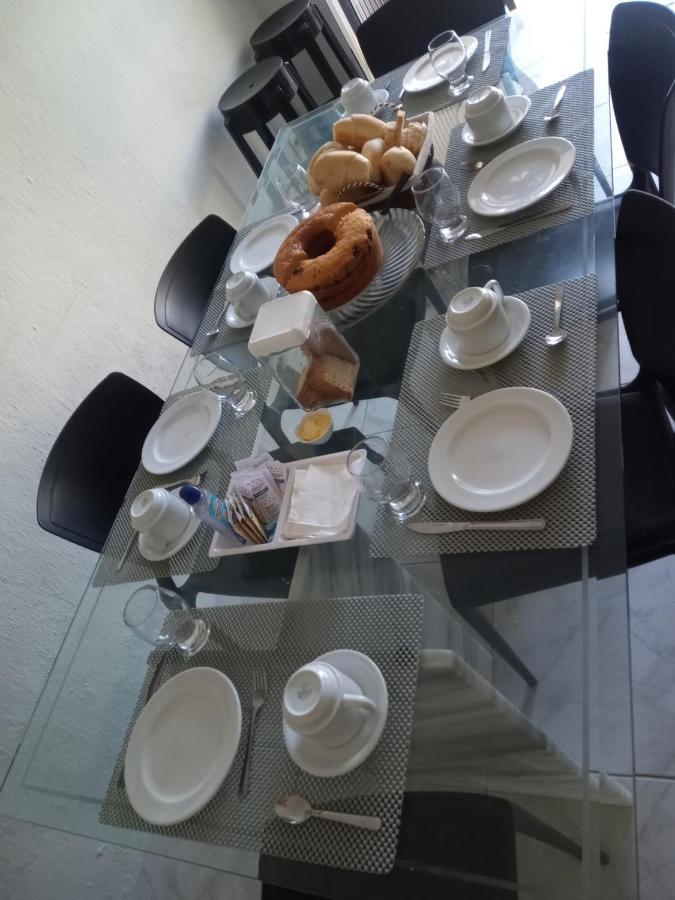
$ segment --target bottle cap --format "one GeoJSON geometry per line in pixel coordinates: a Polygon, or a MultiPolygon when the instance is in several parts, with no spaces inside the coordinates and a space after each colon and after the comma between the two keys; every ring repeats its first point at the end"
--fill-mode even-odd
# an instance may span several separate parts
{"type": "Polygon", "coordinates": [[[203,493],[199,488],[193,485],[185,485],[180,488],[179,494],[181,498],[191,506],[196,505],[202,497],[203,493]]]}

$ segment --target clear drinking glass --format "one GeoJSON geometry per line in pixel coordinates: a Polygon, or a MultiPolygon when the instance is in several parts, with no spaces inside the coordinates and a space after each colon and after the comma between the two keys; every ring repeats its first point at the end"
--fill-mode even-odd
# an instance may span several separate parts
{"type": "Polygon", "coordinates": [[[181,596],[173,591],[153,585],[146,585],[136,590],[129,598],[123,612],[124,623],[138,636],[155,647],[174,648],[182,655],[190,657],[196,654],[205,646],[210,634],[210,626],[202,620],[195,617],[192,610],[184,606],[181,596]]]}
{"type": "Polygon", "coordinates": [[[348,472],[359,481],[360,488],[366,496],[378,503],[388,505],[391,512],[400,521],[405,521],[418,513],[424,504],[426,497],[425,493],[419,482],[412,479],[410,463],[406,456],[397,450],[393,450],[385,439],[379,436],[367,436],[353,447],[349,454],[347,461],[348,472]]]}
{"type": "Polygon", "coordinates": [[[222,402],[227,402],[232,408],[237,416],[242,416],[251,410],[257,402],[257,395],[255,391],[248,388],[238,367],[229,361],[225,355],[217,351],[196,360],[193,372],[194,378],[201,387],[214,393],[220,398],[222,402]]]}
{"type": "Polygon", "coordinates": [[[467,225],[467,217],[461,213],[460,196],[459,189],[450,178],[443,166],[438,165],[427,169],[415,178],[411,186],[417,210],[422,218],[438,227],[440,240],[452,243],[465,233],[467,225]]]}
{"type": "Polygon", "coordinates": [[[319,207],[318,199],[309,189],[306,170],[298,164],[288,170],[284,170],[275,180],[276,186],[286,204],[295,209],[302,211],[302,217],[306,218],[319,207]]]}
{"type": "Polygon", "coordinates": [[[428,46],[428,50],[432,67],[437,74],[448,82],[450,97],[458,98],[468,91],[474,80],[473,76],[466,75],[467,55],[466,47],[456,32],[450,30],[441,33],[432,39],[428,46]]]}

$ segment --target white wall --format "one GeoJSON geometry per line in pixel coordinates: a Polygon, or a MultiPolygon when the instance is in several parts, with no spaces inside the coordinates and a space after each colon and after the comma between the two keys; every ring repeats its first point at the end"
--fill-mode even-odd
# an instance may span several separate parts
{"type": "Polygon", "coordinates": [[[95,555],[42,532],[35,522],[35,493],[45,458],[65,419],[90,389],[112,370],[122,370],[165,395],[185,348],[157,328],[153,313],[154,290],[164,265],[185,234],[210,211],[236,223],[255,182],[251,172],[225,134],[216,103],[228,82],[252,60],[246,42],[263,16],[252,3],[225,0],[0,0],[0,607],[0,781],[95,562],[95,555]]]}

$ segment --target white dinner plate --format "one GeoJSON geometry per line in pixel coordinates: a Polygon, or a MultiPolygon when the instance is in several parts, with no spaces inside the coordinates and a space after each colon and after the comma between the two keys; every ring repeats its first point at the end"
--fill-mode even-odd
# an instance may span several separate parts
{"type": "MultiPolygon", "coordinates": [[[[445,79],[438,75],[432,66],[428,52],[425,56],[419,58],[406,73],[402,81],[403,90],[408,93],[419,93],[433,88],[443,83],[445,79]]],[[[478,46],[478,40],[470,35],[461,38],[467,50],[467,63],[474,55],[478,46]]],[[[457,65],[459,65],[459,50],[449,52],[457,56],[457,65]]],[[[447,72],[451,74],[452,69],[447,72]]]]}
{"type": "Polygon", "coordinates": [[[576,151],[572,142],[560,137],[543,137],[523,142],[502,153],[488,163],[476,176],[468,189],[467,200],[472,211],[484,216],[501,216],[517,212],[536,203],[548,195],[567,177],[575,162],[576,151]]]}
{"type": "Polygon", "coordinates": [[[213,435],[220,421],[221,409],[220,401],[214,393],[205,390],[192,392],[182,397],[165,410],[149,431],[144,443],[142,453],[142,463],[146,470],[154,474],[165,474],[177,470],[195,458],[206,446],[213,435]]]}
{"type": "Polygon", "coordinates": [[[511,508],[525,502],[540,493],[557,478],[568,459],[572,444],[573,426],[568,412],[558,400],[548,393],[532,388],[513,387],[488,392],[464,404],[449,417],[437,433],[431,445],[428,462],[431,481],[438,494],[448,502],[462,509],[477,512],[495,512],[511,508]]]}
{"type": "Polygon", "coordinates": [[[476,147],[490,145],[498,142],[506,138],[518,129],[524,120],[531,107],[531,102],[530,98],[524,95],[512,95],[505,98],[507,105],[510,109],[513,121],[509,127],[492,137],[488,138],[478,139],[473,133],[469,125],[465,124],[462,130],[462,140],[470,146],[476,147]]]}
{"type": "Polygon", "coordinates": [[[271,266],[281,244],[286,237],[298,224],[298,220],[291,214],[282,214],[269,219],[252,230],[240,243],[234,253],[230,262],[230,269],[232,273],[247,271],[257,273],[271,266]]]}
{"type": "Polygon", "coordinates": [[[342,747],[325,747],[316,739],[298,734],[283,721],[283,733],[286,747],[292,759],[303,771],[318,777],[337,777],[351,771],[363,763],[374,750],[381,736],[386,722],[388,709],[388,695],[386,683],[379,668],[368,656],[354,650],[342,649],[329,652],[319,657],[317,661],[324,661],[332,664],[355,681],[365,696],[373,700],[377,711],[364,719],[364,724],[355,737],[342,747]]]}
{"type": "Polygon", "coordinates": [[[124,776],[126,792],[130,803],[139,816],[152,824],[169,825],[181,822],[203,809],[220,788],[234,760],[241,734],[241,709],[238,694],[233,684],[223,673],[211,668],[197,667],[174,676],[153,695],[139,716],[131,734],[125,757],[124,776]]]}
{"type": "Polygon", "coordinates": [[[458,348],[455,337],[447,327],[443,330],[439,343],[439,350],[442,360],[451,367],[462,370],[475,370],[494,364],[514,351],[523,340],[529,327],[531,317],[529,308],[525,302],[516,297],[510,296],[504,296],[504,307],[510,322],[509,331],[504,339],[495,347],[489,351],[479,354],[470,354],[464,353],[458,348]]]}

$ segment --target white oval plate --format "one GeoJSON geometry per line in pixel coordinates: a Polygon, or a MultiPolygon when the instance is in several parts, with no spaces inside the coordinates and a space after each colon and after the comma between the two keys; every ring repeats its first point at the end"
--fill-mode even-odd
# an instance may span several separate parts
{"type": "Polygon", "coordinates": [[[491,145],[504,139],[513,133],[521,125],[525,118],[531,107],[531,102],[530,98],[524,95],[512,95],[505,98],[506,102],[510,109],[513,119],[512,125],[497,135],[490,138],[483,139],[479,139],[475,137],[469,125],[465,124],[462,130],[462,139],[467,145],[477,147],[491,145]]]}
{"type": "Polygon", "coordinates": [[[474,179],[468,190],[467,201],[473,211],[484,216],[502,216],[517,212],[536,203],[548,195],[567,177],[575,162],[576,152],[574,145],[566,139],[558,137],[543,137],[524,142],[500,154],[483,168],[474,179]]]}
{"type": "Polygon", "coordinates": [[[446,327],[443,331],[439,343],[439,350],[442,360],[451,367],[462,370],[476,370],[493,364],[504,358],[516,349],[524,338],[529,326],[531,317],[529,308],[525,302],[516,297],[510,296],[504,296],[504,307],[510,322],[510,327],[507,336],[495,347],[491,350],[481,354],[467,354],[460,351],[456,344],[453,333],[446,327]]]}
{"type": "Polygon", "coordinates": [[[142,453],[142,463],[146,470],[154,474],[166,474],[181,468],[197,456],[206,446],[213,435],[220,421],[221,407],[218,397],[212,392],[203,390],[193,392],[182,397],[165,410],[149,431],[144,443],[142,453]]]}
{"type": "Polygon", "coordinates": [[[219,790],[234,760],[241,734],[241,709],[238,694],[233,684],[223,673],[211,668],[197,667],[174,676],[153,695],[137,719],[130,738],[125,757],[124,778],[127,795],[134,810],[146,821],[158,825],[169,825],[181,822],[200,811],[219,790]]]}
{"type": "Polygon", "coordinates": [[[388,694],[385,680],[378,666],[366,655],[354,650],[342,649],[329,652],[318,657],[318,661],[330,662],[355,681],[366,696],[373,700],[377,711],[364,720],[364,724],[355,737],[345,746],[334,748],[325,747],[317,740],[300,735],[283,722],[283,733],[286,747],[292,759],[303,771],[318,777],[337,777],[351,771],[363,763],[376,747],[386,723],[388,708],[388,694]]]}
{"type": "Polygon", "coordinates": [[[428,462],[431,481],[438,494],[448,502],[462,509],[477,512],[496,512],[520,505],[540,493],[557,478],[569,457],[573,436],[572,421],[565,407],[550,394],[533,388],[507,388],[488,392],[466,403],[453,413],[440,428],[431,445],[428,462]]]}
{"type": "MultiPolygon", "coordinates": [[[[428,52],[425,56],[419,58],[406,73],[402,81],[403,90],[408,93],[417,93],[429,90],[443,83],[445,79],[438,75],[432,67],[428,52]]],[[[478,40],[470,34],[461,38],[467,50],[467,64],[475,53],[478,46],[478,40]]]]}
{"type": "Polygon", "coordinates": [[[286,237],[298,224],[298,220],[291,214],[283,214],[271,218],[264,222],[250,232],[240,243],[234,253],[230,262],[230,269],[232,273],[248,271],[257,273],[271,266],[281,244],[286,237]]]}

